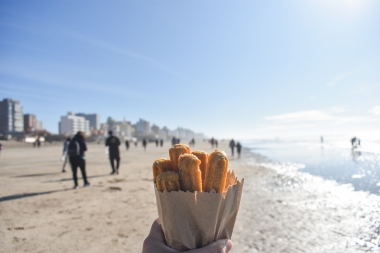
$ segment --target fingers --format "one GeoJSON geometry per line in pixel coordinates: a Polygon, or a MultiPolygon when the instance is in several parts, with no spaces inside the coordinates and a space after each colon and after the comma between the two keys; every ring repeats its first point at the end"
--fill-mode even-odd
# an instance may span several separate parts
{"type": "Polygon", "coordinates": [[[153,223],[151,227],[150,234],[149,232],[149,237],[151,237],[159,240],[165,242],[165,238],[159,221],[159,218],[157,218],[153,223]]]}
{"type": "Polygon", "coordinates": [[[221,239],[205,247],[199,249],[187,251],[189,253],[227,253],[231,250],[233,245],[231,240],[221,239]]]}

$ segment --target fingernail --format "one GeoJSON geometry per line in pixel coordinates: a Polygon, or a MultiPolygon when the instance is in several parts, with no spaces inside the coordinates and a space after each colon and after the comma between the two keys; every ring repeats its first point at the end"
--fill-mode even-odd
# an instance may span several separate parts
{"type": "Polygon", "coordinates": [[[226,245],[225,245],[227,249],[227,253],[228,252],[232,249],[233,244],[231,240],[227,240],[226,243],[226,245]]]}

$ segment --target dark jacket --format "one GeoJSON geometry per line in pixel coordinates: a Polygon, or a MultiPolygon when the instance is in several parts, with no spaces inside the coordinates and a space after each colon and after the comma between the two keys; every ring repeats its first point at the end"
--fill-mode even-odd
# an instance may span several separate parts
{"type": "Polygon", "coordinates": [[[111,136],[107,138],[106,143],[105,145],[109,147],[109,155],[116,156],[120,155],[119,154],[119,150],[120,140],[115,136],[111,135],[111,136]]]}
{"type": "Polygon", "coordinates": [[[79,156],[84,157],[84,152],[87,151],[87,146],[85,141],[82,136],[81,136],[77,134],[78,135],[75,135],[73,139],[70,141],[73,142],[75,141],[78,142],[80,149],[79,156]]]}

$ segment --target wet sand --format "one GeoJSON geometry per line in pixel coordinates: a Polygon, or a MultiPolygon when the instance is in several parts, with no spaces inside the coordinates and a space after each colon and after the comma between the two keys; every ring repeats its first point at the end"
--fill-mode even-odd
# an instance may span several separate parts
{"type": "MultiPolygon", "coordinates": [[[[108,175],[111,171],[104,145],[89,144],[89,150],[86,155],[87,171],[91,187],[72,189],[73,185],[70,167],[66,166],[67,173],[61,173],[61,143],[34,148],[25,144],[5,144],[0,159],[0,252],[141,252],[142,244],[157,213],[153,188],[151,166],[155,159],[168,156],[169,143],[164,143],[163,149],[151,143],[145,152],[140,144],[137,148],[133,146],[127,151],[121,146],[121,160],[120,175],[108,175]]],[[[232,239],[234,243],[233,252],[360,252],[373,249],[379,233],[379,197],[361,192],[354,192],[347,186],[340,186],[332,182],[294,171],[281,171],[257,165],[257,156],[244,150],[242,158],[230,157],[230,169],[234,169],[239,178],[244,177],[245,181],[243,196],[232,239]]],[[[208,143],[198,142],[193,149],[203,150],[209,152],[213,150],[208,143]]],[[[219,148],[230,154],[226,142],[220,142],[219,148]]],[[[83,181],[79,178],[79,185],[83,186],[83,181]]]]}

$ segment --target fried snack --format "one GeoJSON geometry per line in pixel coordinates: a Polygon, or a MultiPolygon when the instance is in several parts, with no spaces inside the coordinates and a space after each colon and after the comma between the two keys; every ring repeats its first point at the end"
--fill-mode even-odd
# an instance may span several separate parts
{"type": "Polygon", "coordinates": [[[190,153],[194,155],[201,161],[200,168],[202,176],[202,183],[205,179],[205,174],[207,170],[208,156],[209,156],[208,153],[207,153],[203,151],[194,151],[190,153]]]}
{"type": "Polygon", "coordinates": [[[179,178],[181,189],[182,191],[187,192],[185,191],[196,192],[194,191],[202,192],[202,185],[201,172],[199,168],[199,166],[201,162],[195,155],[189,154],[184,154],[179,157],[178,167],[179,165],[179,178]]]}
{"type": "Polygon", "coordinates": [[[213,188],[217,193],[221,193],[225,190],[227,173],[228,167],[228,160],[227,156],[224,151],[218,150],[214,150],[209,156],[208,165],[205,176],[205,180],[203,182],[203,188],[205,192],[210,192],[213,188]]]}
{"type": "Polygon", "coordinates": [[[232,171],[228,171],[226,180],[225,191],[227,190],[229,186],[232,186],[236,184],[237,182],[237,177],[235,175],[234,171],[230,172],[232,171]]]}
{"type": "Polygon", "coordinates": [[[190,154],[190,147],[184,144],[176,144],[170,148],[169,151],[170,159],[173,165],[173,171],[178,173],[178,159],[180,155],[185,154],[190,154]]]}
{"type": "Polygon", "coordinates": [[[170,171],[167,171],[163,172],[157,176],[156,181],[157,190],[162,192],[165,190],[169,191],[167,192],[174,191],[178,191],[180,190],[179,177],[178,173],[177,173],[170,171]]]}
{"type": "Polygon", "coordinates": [[[155,161],[152,166],[153,172],[153,181],[156,182],[156,177],[163,172],[167,171],[171,171],[173,170],[173,166],[171,161],[166,159],[167,158],[160,158],[155,161]]]}

